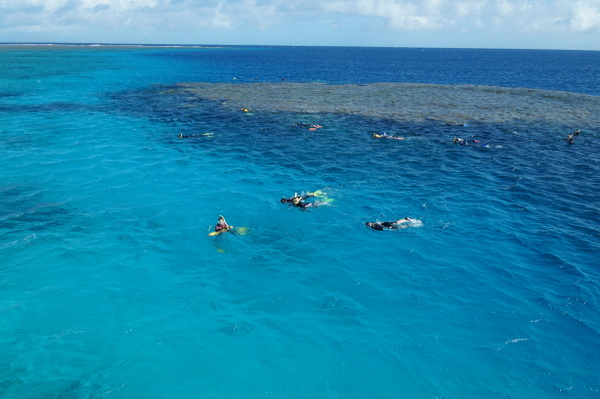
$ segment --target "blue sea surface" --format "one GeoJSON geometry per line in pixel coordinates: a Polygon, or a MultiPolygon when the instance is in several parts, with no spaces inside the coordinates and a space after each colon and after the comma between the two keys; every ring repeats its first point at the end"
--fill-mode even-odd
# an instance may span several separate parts
{"type": "Polygon", "coordinates": [[[600,368],[600,52],[316,47],[189,47],[0,45],[0,384],[1,398],[599,398],[600,368]],[[280,198],[320,190],[319,206],[303,210],[280,203],[280,198]],[[364,224],[408,217],[420,222],[403,229],[376,232],[364,224]],[[219,215],[248,233],[209,237],[219,215]],[[401,136],[404,140],[374,139],[373,133],[401,136]],[[582,130],[571,145],[565,138],[576,129],[582,130]],[[452,143],[455,136],[469,140],[469,146],[452,143]]]}

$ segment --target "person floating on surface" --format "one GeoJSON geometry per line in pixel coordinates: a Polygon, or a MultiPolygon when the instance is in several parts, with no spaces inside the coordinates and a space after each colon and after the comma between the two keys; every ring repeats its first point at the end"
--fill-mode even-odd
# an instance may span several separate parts
{"type": "Polygon", "coordinates": [[[454,137],[453,139],[453,143],[460,145],[468,145],[469,142],[480,144],[480,141],[479,141],[475,139],[467,140],[460,138],[454,137]]]}
{"type": "Polygon", "coordinates": [[[315,197],[315,193],[310,193],[304,196],[298,195],[296,192],[293,197],[289,198],[283,198],[279,201],[282,203],[288,203],[292,206],[301,208],[305,209],[309,207],[313,207],[318,205],[314,204],[316,203],[308,202],[303,201],[309,198],[315,197]]]}
{"type": "Polygon", "coordinates": [[[182,133],[180,133],[178,137],[181,138],[187,138],[200,137],[204,136],[207,137],[211,137],[215,134],[208,132],[210,133],[194,134],[185,135],[182,133]]]}
{"type": "Polygon", "coordinates": [[[568,135],[566,139],[569,144],[573,144],[574,142],[574,137],[579,135],[581,134],[581,130],[574,130],[574,132],[573,133],[568,135]]]}
{"type": "Polygon", "coordinates": [[[291,126],[295,127],[306,128],[311,131],[314,131],[323,127],[323,126],[315,124],[309,124],[297,122],[296,122],[291,125],[291,126]]]}
{"type": "Polygon", "coordinates": [[[566,139],[569,144],[573,144],[574,142],[574,136],[573,134],[569,134],[566,139]]]}
{"type": "Polygon", "coordinates": [[[225,231],[231,229],[232,227],[228,225],[224,217],[220,215],[219,216],[218,221],[216,225],[215,226],[215,232],[219,232],[225,230],[225,231]]]}
{"type": "Polygon", "coordinates": [[[397,136],[387,135],[387,133],[381,134],[373,133],[372,136],[374,138],[382,138],[400,140],[404,140],[404,137],[397,136]]]}
{"type": "Polygon", "coordinates": [[[407,217],[407,218],[396,220],[398,221],[384,222],[366,222],[365,225],[375,230],[382,231],[386,229],[392,230],[409,227],[409,223],[411,222],[411,219],[407,217]]]}

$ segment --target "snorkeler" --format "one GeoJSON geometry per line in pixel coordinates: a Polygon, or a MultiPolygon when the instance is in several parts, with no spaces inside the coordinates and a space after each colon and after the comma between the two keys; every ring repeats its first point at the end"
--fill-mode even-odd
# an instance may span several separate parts
{"type": "Polygon", "coordinates": [[[310,202],[307,202],[303,201],[309,198],[315,197],[315,194],[311,193],[307,195],[303,196],[301,196],[296,193],[293,197],[289,198],[283,198],[279,201],[282,203],[288,203],[292,206],[301,208],[305,209],[309,207],[313,207],[318,206],[314,203],[310,202]]]}
{"type": "Polygon", "coordinates": [[[400,140],[404,140],[404,137],[397,136],[387,135],[387,133],[381,134],[373,133],[372,136],[374,138],[382,138],[400,140]]]}
{"type": "Polygon", "coordinates": [[[569,144],[573,144],[574,142],[574,136],[573,134],[569,134],[566,139],[569,144]]]}
{"type": "Polygon", "coordinates": [[[375,230],[382,231],[386,229],[392,230],[409,227],[409,225],[404,224],[411,222],[411,219],[407,217],[407,218],[396,220],[398,221],[384,222],[366,222],[365,225],[375,230]]]}
{"type": "Polygon", "coordinates": [[[579,135],[581,134],[581,130],[574,130],[574,132],[573,133],[568,135],[566,139],[569,144],[573,144],[574,142],[574,137],[579,135]]]}
{"type": "Polygon", "coordinates": [[[232,227],[228,225],[225,219],[222,215],[219,215],[218,221],[216,225],[215,226],[215,232],[225,231],[231,229],[232,227]]]}
{"type": "Polygon", "coordinates": [[[209,133],[195,134],[185,135],[182,133],[180,133],[178,137],[181,138],[188,138],[205,136],[207,137],[211,137],[215,134],[211,133],[209,133]]]}
{"type": "Polygon", "coordinates": [[[480,141],[475,139],[467,140],[460,138],[454,137],[452,142],[459,145],[468,145],[469,142],[480,144],[481,143],[480,141]]]}
{"type": "Polygon", "coordinates": [[[308,128],[308,130],[314,131],[318,129],[323,127],[324,126],[313,124],[309,124],[297,122],[295,122],[290,126],[304,128],[308,128]]]}

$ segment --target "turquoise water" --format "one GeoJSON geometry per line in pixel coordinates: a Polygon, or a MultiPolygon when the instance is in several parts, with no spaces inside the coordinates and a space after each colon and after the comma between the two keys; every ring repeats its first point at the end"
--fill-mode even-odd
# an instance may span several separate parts
{"type": "MultiPolygon", "coordinates": [[[[599,190],[598,141],[600,101],[597,81],[568,81],[566,90],[551,70],[530,79],[523,62],[483,80],[464,81],[463,50],[458,65],[445,64],[444,83],[419,65],[367,64],[347,48],[344,58],[373,72],[374,81],[352,81],[352,76],[367,76],[355,68],[347,77],[341,65],[323,60],[336,59],[339,49],[292,49],[186,49],[99,47],[8,47],[1,47],[0,106],[0,210],[0,396],[7,398],[367,398],[594,398],[599,396],[600,351],[599,190]],[[321,189],[334,201],[304,212],[279,203],[280,197],[321,189]],[[404,217],[419,219],[423,226],[382,232],[367,229],[363,223],[404,217]],[[222,213],[231,224],[249,228],[248,235],[206,236],[222,213]],[[370,135],[376,132],[404,136],[404,140],[375,140],[370,135]],[[571,146],[564,139],[574,128],[584,131],[571,146]],[[464,147],[452,143],[453,136],[480,141],[464,147]],[[293,125],[297,122],[324,126],[313,131],[293,125]],[[419,74],[418,83],[397,78],[419,74]],[[510,72],[513,85],[501,85],[510,72]],[[211,132],[211,136],[177,137],[211,132]]],[[[568,70],[574,55],[560,53],[568,70]]],[[[573,68],[595,68],[579,61],[573,68]]],[[[575,52],[583,59],[596,53],[575,52]]]]}

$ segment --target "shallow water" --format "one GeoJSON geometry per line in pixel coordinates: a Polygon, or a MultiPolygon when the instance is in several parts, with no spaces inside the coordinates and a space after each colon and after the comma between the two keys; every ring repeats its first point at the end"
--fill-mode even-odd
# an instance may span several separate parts
{"type": "MultiPolygon", "coordinates": [[[[48,49],[3,49],[1,63],[14,65],[0,80],[0,148],[3,154],[0,192],[0,391],[5,398],[186,397],[469,398],[594,397],[598,395],[600,308],[599,237],[598,96],[555,91],[499,87],[490,79],[486,86],[460,85],[465,64],[455,65],[454,85],[397,83],[357,82],[361,85],[284,82],[221,82],[238,57],[248,61],[253,49],[48,49]],[[281,197],[321,188],[333,202],[304,212],[279,203],[281,197]],[[366,229],[364,222],[394,220],[403,217],[419,219],[423,226],[383,232],[366,229]],[[249,234],[206,237],[220,213],[233,225],[248,227],[249,234]],[[403,136],[404,140],[372,139],[374,132],[403,136]],[[570,146],[564,138],[575,129],[584,131],[570,146]],[[464,146],[452,144],[452,137],[479,140],[464,146]],[[323,126],[315,130],[296,126],[296,122],[323,126]],[[179,137],[210,132],[211,136],[179,137]]],[[[258,49],[266,57],[237,67],[262,69],[262,76],[279,76],[279,71],[315,73],[281,61],[308,49],[258,49]]],[[[383,63],[373,76],[398,76],[383,63]]],[[[402,72],[409,76],[423,69],[419,64],[402,72]]],[[[342,70],[321,63],[322,70],[342,70]]],[[[332,49],[332,60],[341,50],[332,49]]]]}
{"type": "Polygon", "coordinates": [[[471,122],[490,123],[548,123],[567,126],[584,126],[589,129],[597,129],[599,125],[600,98],[595,96],[554,91],[486,86],[460,85],[441,85],[406,83],[379,83],[364,85],[338,85],[295,83],[277,83],[224,84],[206,83],[181,83],[174,89],[163,91],[164,96],[180,96],[181,106],[187,107],[186,112],[197,105],[196,100],[206,99],[222,102],[222,106],[233,109],[247,108],[251,111],[272,112],[323,113],[346,114],[405,122],[441,121],[451,123],[467,123],[471,122]]]}

